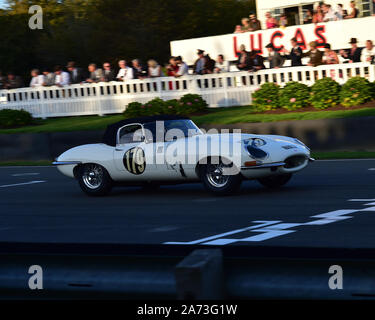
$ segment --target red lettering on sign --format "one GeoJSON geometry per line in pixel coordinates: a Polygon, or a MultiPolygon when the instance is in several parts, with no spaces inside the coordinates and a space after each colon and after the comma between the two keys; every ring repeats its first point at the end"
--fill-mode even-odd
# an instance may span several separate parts
{"type": "Polygon", "coordinates": [[[284,33],[282,31],[278,30],[279,31],[276,31],[272,34],[271,39],[270,41],[273,45],[276,51],[280,51],[280,50],[285,47],[282,45],[279,46],[275,45],[275,39],[278,38],[282,38],[284,37],[284,33]]]}
{"type": "Polygon", "coordinates": [[[303,32],[301,28],[297,28],[297,29],[294,36],[297,40],[298,45],[304,50],[308,49],[307,48],[305,38],[303,32]]]}
{"type": "Polygon", "coordinates": [[[318,47],[321,48],[325,46],[326,43],[327,45],[327,40],[324,34],[325,32],[325,25],[317,26],[319,25],[317,25],[314,32],[317,37],[317,38],[316,42],[318,43],[318,47]]]}
{"type": "Polygon", "coordinates": [[[234,53],[235,57],[239,57],[239,50],[237,46],[237,38],[235,35],[233,38],[233,43],[234,53]]]}
{"type": "Polygon", "coordinates": [[[255,51],[259,54],[263,54],[263,48],[262,33],[258,33],[258,45],[259,46],[255,47],[254,40],[255,35],[253,34],[250,35],[251,50],[255,51]]]}

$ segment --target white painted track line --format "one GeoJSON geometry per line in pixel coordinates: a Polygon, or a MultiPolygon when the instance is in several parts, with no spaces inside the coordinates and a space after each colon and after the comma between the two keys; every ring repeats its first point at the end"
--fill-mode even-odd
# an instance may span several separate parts
{"type": "Polygon", "coordinates": [[[36,184],[44,183],[47,181],[30,181],[32,182],[20,183],[16,184],[4,185],[0,186],[0,188],[16,187],[19,186],[31,185],[36,184]]]}

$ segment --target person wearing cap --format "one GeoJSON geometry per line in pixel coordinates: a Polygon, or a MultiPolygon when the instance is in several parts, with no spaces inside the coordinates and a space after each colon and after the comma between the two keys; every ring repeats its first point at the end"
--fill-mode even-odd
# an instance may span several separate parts
{"type": "Polygon", "coordinates": [[[341,49],[340,54],[344,59],[346,59],[345,63],[352,63],[361,62],[361,55],[362,51],[358,46],[357,44],[358,42],[356,38],[351,38],[350,43],[352,48],[349,50],[342,50],[341,49]]]}
{"type": "Polygon", "coordinates": [[[204,74],[206,61],[204,53],[205,51],[200,49],[199,48],[197,52],[198,58],[195,62],[193,67],[194,73],[195,74],[201,75],[204,74]]]}
{"type": "Polygon", "coordinates": [[[71,85],[72,84],[78,84],[84,81],[85,79],[83,72],[81,68],[77,68],[74,61],[70,61],[67,65],[67,69],[70,76],[71,85]]]}
{"type": "Polygon", "coordinates": [[[302,54],[302,57],[309,57],[310,59],[308,63],[308,66],[312,66],[315,67],[323,64],[323,52],[317,49],[318,46],[316,41],[313,41],[309,43],[310,50],[309,51],[302,54]]]}
{"type": "Polygon", "coordinates": [[[256,31],[261,30],[261,24],[259,20],[257,18],[255,14],[251,14],[249,15],[250,21],[250,31],[256,31]]]}
{"type": "Polygon", "coordinates": [[[267,60],[269,61],[270,66],[271,70],[272,68],[276,68],[277,69],[282,67],[284,63],[285,60],[284,59],[280,54],[280,53],[275,50],[274,45],[270,43],[266,47],[269,53],[267,60]]]}
{"type": "Polygon", "coordinates": [[[238,59],[236,63],[237,67],[240,71],[247,71],[252,69],[252,65],[250,57],[250,54],[246,49],[245,45],[242,44],[240,47],[240,51],[238,57],[238,59]]]}

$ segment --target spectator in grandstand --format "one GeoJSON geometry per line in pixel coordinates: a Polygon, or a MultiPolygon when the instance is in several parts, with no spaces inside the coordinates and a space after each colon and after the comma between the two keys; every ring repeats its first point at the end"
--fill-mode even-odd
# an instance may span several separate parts
{"type": "Polygon", "coordinates": [[[269,54],[267,60],[269,61],[271,70],[273,68],[277,69],[282,67],[284,63],[285,60],[284,59],[280,54],[280,53],[275,50],[274,45],[270,43],[266,47],[268,51],[269,54]]]}
{"type": "Polygon", "coordinates": [[[323,7],[322,7],[324,15],[323,20],[324,22],[335,21],[337,18],[335,13],[330,4],[323,4],[323,7]]]}
{"type": "Polygon", "coordinates": [[[115,76],[116,78],[115,72],[112,68],[110,63],[109,62],[105,62],[103,65],[103,74],[101,80],[103,82],[110,82],[115,81],[115,76]]]}
{"type": "Polygon", "coordinates": [[[214,73],[214,72],[216,61],[211,58],[209,54],[208,54],[204,56],[205,62],[204,67],[203,74],[210,74],[214,73]]]}
{"type": "Polygon", "coordinates": [[[116,77],[116,80],[119,81],[125,81],[129,80],[134,79],[134,73],[133,69],[127,66],[127,62],[124,60],[120,60],[118,64],[120,69],[116,77]]]}
{"type": "Polygon", "coordinates": [[[375,48],[372,40],[367,40],[366,43],[366,47],[362,50],[361,57],[361,61],[363,62],[374,63],[375,61],[375,48]]]}
{"type": "Polygon", "coordinates": [[[224,73],[229,72],[229,61],[227,61],[225,60],[223,55],[221,54],[219,55],[218,55],[215,66],[215,68],[214,72],[217,73],[224,73]]]}
{"type": "Polygon", "coordinates": [[[67,65],[67,69],[70,75],[70,78],[71,84],[78,84],[84,81],[85,79],[83,71],[81,68],[77,68],[74,61],[70,61],[67,65]]]}
{"type": "Polygon", "coordinates": [[[359,16],[359,11],[356,7],[356,5],[355,1],[351,1],[350,4],[350,12],[345,18],[345,19],[349,19],[356,18],[359,16]]]}
{"type": "Polygon", "coordinates": [[[103,77],[103,71],[102,69],[98,69],[96,64],[95,63],[91,63],[88,67],[89,76],[86,80],[87,83],[96,83],[101,81],[103,77]]]}
{"type": "Polygon", "coordinates": [[[272,16],[270,12],[267,12],[265,16],[266,16],[266,28],[269,29],[277,28],[279,25],[277,20],[273,17],[272,16]]]}
{"type": "Polygon", "coordinates": [[[3,75],[1,69],[0,71],[0,89],[3,89],[6,79],[3,75]]]}
{"type": "Polygon", "coordinates": [[[138,79],[142,80],[146,78],[147,78],[147,68],[143,66],[139,59],[136,59],[132,60],[132,65],[134,72],[134,79],[138,79]]]}
{"type": "Polygon", "coordinates": [[[283,14],[280,16],[279,25],[281,28],[284,28],[288,26],[288,22],[286,14],[283,14]]]}
{"type": "Polygon", "coordinates": [[[313,22],[313,14],[311,10],[309,9],[307,9],[305,13],[304,20],[304,24],[309,24],[313,22]]]}
{"type": "Polygon", "coordinates": [[[344,13],[343,6],[342,4],[338,4],[336,8],[335,14],[336,16],[336,20],[343,20],[344,18],[344,13]]]}
{"type": "Polygon", "coordinates": [[[252,71],[256,71],[260,70],[265,69],[264,60],[263,56],[257,53],[258,52],[254,50],[250,52],[250,56],[252,67],[252,71]]]}
{"type": "Polygon", "coordinates": [[[44,68],[42,72],[43,73],[44,79],[43,86],[53,86],[55,83],[55,74],[48,69],[49,68],[44,68]]]}
{"type": "Polygon", "coordinates": [[[204,74],[206,68],[205,67],[206,63],[206,59],[204,53],[206,51],[199,49],[198,48],[197,56],[198,54],[198,58],[195,62],[193,67],[194,73],[199,75],[204,74]]]}
{"type": "Polygon", "coordinates": [[[345,63],[353,63],[360,62],[361,60],[361,51],[362,51],[359,47],[358,49],[357,42],[358,42],[356,38],[351,38],[350,43],[352,47],[350,50],[340,50],[340,55],[346,60],[345,63]]]}
{"type": "Polygon", "coordinates": [[[235,28],[235,29],[234,33],[239,34],[237,33],[242,33],[242,31],[241,27],[242,29],[241,25],[237,25],[235,28]]]}
{"type": "Polygon", "coordinates": [[[291,51],[288,51],[284,48],[282,52],[285,53],[284,56],[287,59],[291,60],[291,63],[292,67],[302,66],[302,59],[303,51],[300,46],[299,46],[296,38],[292,38],[291,41],[292,48],[291,51]]]}
{"type": "Polygon", "coordinates": [[[240,47],[240,51],[238,57],[238,59],[236,63],[237,67],[240,71],[247,71],[252,69],[252,65],[250,57],[250,54],[246,49],[245,45],[242,44],[240,47]]]}
{"type": "Polygon", "coordinates": [[[61,66],[57,66],[54,68],[55,74],[55,83],[53,83],[57,86],[62,87],[70,84],[70,77],[68,72],[63,71],[63,70],[61,66]]]}
{"type": "Polygon", "coordinates": [[[309,57],[310,59],[308,63],[309,66],[313,66],[315,67],[323,64],[323,60],[322,62],[323,57],[323,53],[319,50],[317,48],[317,42],[313,41],[309,43],[310,50],[307,52],[302,54],[302,57],[309,57]]]}
{"type": "Polygon", "coordinates": [[[243,33],[247,32],[252,31],[249,18],[242,18],[241,22],[242,24],[241,28],[241,32],[243,33]]]}
{"type": "Polygon", "coordinates": [[[324,18],[324,14],[321,7],[319,5],[315,11],[314,10],[313,19],[313,23],[315,24],[323,22],[324,18]]]}
{"type": "Polygon", "coordinates": [[[44,79],[43,75],[41,75],[39,70],[37,69],[33,69],[31,72],[31,76],[32,78],[30,83],[30,87],[39,87],[43,86],[44,80],[44,79]]]}
{"type": "Polygon", "coordinates": [[[175,57],[170,57],[169,62],[170,63],[166,66],[167,72],[167,76],[171,77],[175,77],[176,76],[179,69],[179,67],[178,65],[175,57]]]}
{"type": "Polygon", "coordinates": [[[324,52],[323,61],[324,64],[337,64],[339,63],[339,59],[335,51],[331,49],[331,45],[330,44],[326,44],[324,48],[325,48],[324,52]]]}
{"type": "Polygon", "coordinates": [[[152,59],[148,61],[148,68],[147,73],[148,77],[153,78],[155,78],[163,76],[163,72],[161,66],[154,60],[152,59]]]}
{"type": "Polygon", "coordinates": [[[256,31],[261,30],[261,24],[259,20],[257,18],[255,14],[250,14],[249,19],[250,17],[250,31],[256,31]]]}
{"type": "Polygon", "coordinates": [[[3,86],[4,86],[4,89],[13,89],[22,88],[24,84],[22,78],[19,76],[15,75],[15,73],[11,72],[10,71],[7,75],[7,78],[3,86]]]}
{"type": "Polygon", "coordinates": [[[176,64],[177,62],[178,69],[176,74],[175,77],[180,77],[188,74],[189,70],[188,64],[184,62],[181,56],[179,56],[175,58],[176,64]]]}

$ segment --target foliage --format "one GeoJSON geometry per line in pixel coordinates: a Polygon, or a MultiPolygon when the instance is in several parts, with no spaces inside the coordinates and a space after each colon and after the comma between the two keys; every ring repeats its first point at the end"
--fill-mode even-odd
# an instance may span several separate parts
{"type": "Polygon", "coordinates": [[[179,100],[180,102],[180,107],[178,113],[185,115],[190,115],[192,114],[206,111],[206,110],[208,106],[207,102],[199,95],[195,94],[186,94],[179,100]]]}
{"type": "Polygon", "coordinates": [[[340,96],[342,105],[346,107],[356,106],[364,103],[372,98],[372,95],[370,82],[366,79],[361,77],[355,77],[348,80],[342,87],[340,96]]]}
{"type": "Polygon", "coordinates": [[[28,112],[24,110],[23,110],[2,109],[1,111],[0,109],[0,128],[10,128],[29,125],[31,124],[33,120],[32,115],[28,112]]]}
{"type": "Polygon", "coordinates": [[[152,0],[41,0],[8,0],[9,9],[0,11],[0,57],[2,72],[13,71],[23,76],[28,75],[32,68],[52,67],[57,64],[65,65],[67,61],[75,60],[80,66],[85,68],[91,62],[100,64],[107,60],[116,66],[119,59],[128,59],[139,58],[144,62],[151,58],[155,59],[161,64],[168,61],[170,53],[170,41],[222,34],[233,32],[234,26],[240,23],[241,18],[255,11],[255,0],[152,0]],[[43,9],[43,30],[31,30],[28,26],[28,21],[31,16],[28,12],[29,7],[34,4],[40,5],[43,9]]]}
{"type": "Polygon", "coordinates": [[[304,84],[297,82],[292,81],[286,84],[284,88],[281,89],[280,94],[279,102],[281,107],[286,109],[290,111],[296,110],[309,105],[310,94],[310,90],[308,86],[304,84]]]}
{"type": "Polygon", "coordinates": [[[273,83],[266,83],[262,85],[261,86],[261,87],[253,93],[252,97],[253,103],[253,107],[258,111],[266,111],[275,109],[279,107],[279,94],[280,90],[279,86],[273,83]]]}
{"type": "Polygon", "coordinates": [[[129,104],[124,112],[125,118],[131,118],[143,116],[149,116],[166,114],[173,115],[181,114],[182,115],[192,115],[192,114],[205,111],[207,108],[207,103],[201,96],[192,94],[185,95],[179,100],[174,99],[174,100],[165,101],[159,98],[156,98],[148,102],[143,104],[138,102],[133,102],[129,104]]]}
{"type": "Polygon", "coordinates": [[[311,94],[310,101],[313,106],[317,109],[324,109],[336,106],[340,101],[340,96],[341,86],[331,78],[327,77],[322,79],[317,80],[311,89],[311,94]]]}

